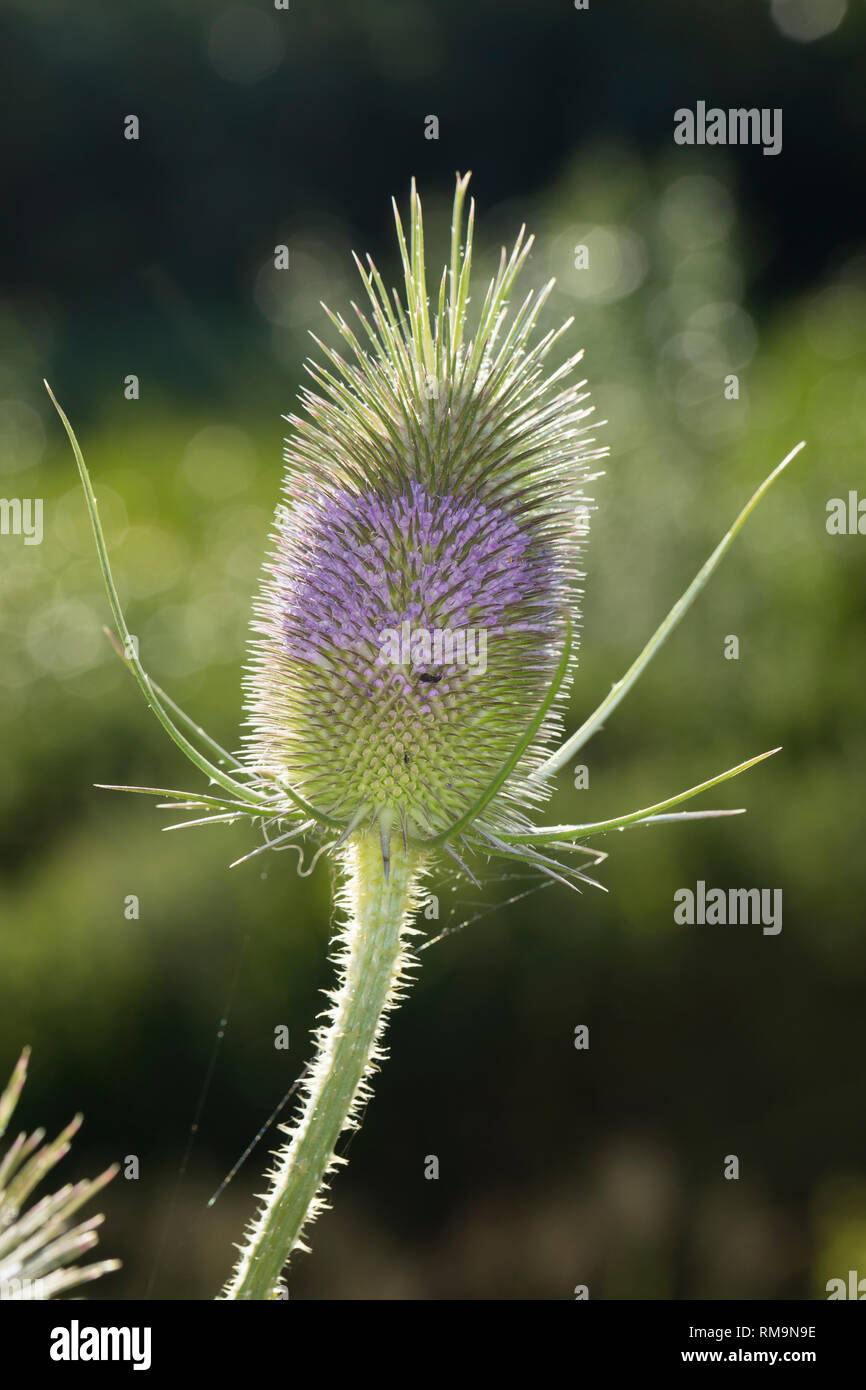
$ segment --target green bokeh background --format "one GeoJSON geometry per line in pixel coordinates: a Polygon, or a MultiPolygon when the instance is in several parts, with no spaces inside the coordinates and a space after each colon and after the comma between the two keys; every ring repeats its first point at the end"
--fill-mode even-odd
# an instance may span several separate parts
{"type": "Polygon", "coordinates": [[[20,5],[1,6],[9,152],[0,307],[0,483],[4,496],[45,498],[44,543],[0,537],[0,1073],[29,1041],[35,1052],[19,1118],[57,1128],[79,1107],[87,1122],[62,1176],[77,1177],[136,1154],[141,1176],[109,1187],[101,1250],[125,1262],[91,1297],[210,1298],[220,1286],[261,1179],[268,1137],[212,1209],[206,1201],[299,1072],[326,984],[331,882],[326,864],[302,880],[289,853],[227,866],[256,843],[252,830],[218,827],[162,834],[166,813],[92,784],[199,785],[152,719],[101,630],[109,617],[70,451],[40,387],[47,375],[77,428],[97,489],[119,587],[147,669],[225,745],[237,746],[248,616],[279,485],[283,412],[293,410],[311,327],[329,338],[319,299],[340,310],[358,293],[349,251],[370,249],[389,281],[397,275],[386,199],[417,176],[430,223],[431,261],[442,261],[454,168],[472,166],[479,209],[479,280],[524,220],[538,236],[524,288],[557,276],[547,324],[571,315],[610,456],[596,485],[580,662],[571,715],[578,722],[618,678],[769,468],[803,437],[809,445],[763,504],[684,624],[585,755],[588,791],[562,775],[551,818],[589,820],[647,804],[779,743],[783,753],[709,799],[748,816],[611,836],[601,895],[533,887],[490,870],[481,893],[442,868],[433,875],[444,928],[476,918],[425,953],[417,985],[390,1030],[391,1055],[313,1248],[292,1267],[292,1298],[569,1298],[584,1283],[593,1298],[822,1297],[827,1278],[866,1268],[864,726],[866,536],[828,536],[826,502],[866,485],[866,237],[861,207],[864,16],[854,5],[834,33],[808,44],[788,38],[765,4],[663,6],[567,6],[293,4],[288,15],[249,5],[220,39],[221,5],[20,5]],[[785,108],[784,154],[673,146],[672,110],[698,100],[785,108]],[[674,925],[673,893],[701,879],[714,886],[783,888],[784,930],[674,925]],[[141,141],[123,142],[122,117],[141,114],[141,141]],[[291,247],[290,271],[268,269],[278,242],[291,247]],[[441,117],[440,142],[422,136],[427,112],[441,117]],[[126,374],[140,376],[140,400],[123,399],[126,374]],[[723,1179],[727,1154],[740,1156],[740,1180],[723,1179]],[[590,1026],[589,1051],[572,1046],[579,1023],[590,1026]],[[290,1027],[290,1050],[274,1050],[277,1026],[290,1027]],[[727,374],[739,376],[739,400],[724,399],[727,374]],[[727,635],[739,637],[740,660],[724,659],[727,635]],[[128,894],[140,898],[139,920],[123,916],[128,894]],[[589,269],[575,269],[575,246],[589,247],[589,269]]]}

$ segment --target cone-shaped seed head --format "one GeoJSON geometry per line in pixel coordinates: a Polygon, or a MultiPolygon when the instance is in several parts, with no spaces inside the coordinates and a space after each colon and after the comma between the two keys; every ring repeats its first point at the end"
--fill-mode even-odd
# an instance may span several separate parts
{"type": "MultiPolygon", "coordinates": [[[[289,417],[294,431],[286,452],[285,505],[278,510],[272,549],[256,611],[253,653],[247,680],[251,759],[262,775],[289,783],[317,808],[342,824],[377,818],[384,835],[400,828],[413,839],[442,833],[476,803],[500,772],[550,689],[570,624],[577,622],[578,540],[586,531],[588,461],[599,456],[585,435],[582,383],[572,381],[577,356],[550,374],[544,361],[558,333],[531,342],[535,319],[550,285],[508,314],[510,288],[532,244],[521,235],[511,256],[504,257],[480,310],[474,340],[465,340],[473,215],[461,249],[464,180],[458,180],[451,259],[432,315],[427,299],[420,204],[413,188],[411,241],[407,249],[398,223],[405,275],[405,298],[398,309],[389,301],[373,265],[361,272],[372,304],[372,321],[358,313],[359,338],[339,316],[330,316],[352,353],[350,360],[325,348],[329,367],[308,366],[319,389],[303,393],[309,418],[289,417]]],[[[491,830],[522,824],[520,809],[541,794],[526,778],[540,763],[560,721],[555,703],[517,766],[478,819],[491,830]]]]}

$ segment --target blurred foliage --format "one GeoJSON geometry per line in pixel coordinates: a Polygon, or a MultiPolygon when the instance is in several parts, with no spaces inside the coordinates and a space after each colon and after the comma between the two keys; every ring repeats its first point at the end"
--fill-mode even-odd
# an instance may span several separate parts
{"type": "MultiPolygon", "coordinates": [[[[164,133],[186,123],[159,200],[143,174],[156,156],[143,138],[136,179],[116,185],[117,149],[78,187],[67,224],[42,222],[31,274],[0,301],[0,491],[46,499],[43,544],[0,539],[0,865],[0,1075],[31,1042],[33,1110],[73,1103],[88,1116],[77,1154],[84,1167],[137,1153],[142,1175],[105,1193],[111,1249],[124,1257],[114,1296],[211,1297],[220,1284],[264,1165],[267,1137],[212,1210],[205,1202],[300,1070],[323,986],[331,885],[327,866],[299,880],[291,854],[226,866],[255,845],[246,829],[161,831],[165,813],[91,784],[197,785],[150,717],[100,629],[109,619],[71,456],[39,383],[47,375],[78,431],[95,481],[121,593],[147,669],[227,747],[240,742],[240,687],[249,610],[280,480],[281,411],[293,410],[310,328],[330,339],[319,299],[341,309],[358,293],[349,249],[370,250],[391,281],[396,260],[384,203],[417,173],[432,226],[430,258],[443,259],[452,165],[473,165],[488,270],[524,219],[538,237],[523,288],[558,277],[547,323],[575,315],[566,350],[585,344],[587,375],[611,457],[596,485],[574,721],[589,712],[618,678],[761,478],[802,437],[809,447],[763,504],[695,609],[587,753],[588,792],[562,778],[552,817],[587,820],[649,803],[777,743],[784,752],[711,800],[750,811],[730,821],[640,830],[607,843],[606,896],[547,888],[486,912],[534,885],[493,875],[481,894],[440,870],[441,928],[479,917],[425,953],[417,987],[391,1029],[391,1054],[329,1215],[292,1276],[293,1297],[568,1297],[579,1282],[595,1297],[821,1297],[827,1278],[866,1268],[862,1067],[866,870],[861,849],[866,540],[826,534],[826,502],[861,485],[866,434],[866,247],[854,207],[805,208],[803,225],[781,226],[794,168],[822,180],[823,153],[793,150],[782,173],[756,152],[674,150],[666,128],[650,139],[640,113],[658,105],[641,85],[599,98],[591,135],[550,128],[539,168],[506,97],[524,43],[559,66],[551,7],[496,6],[490,48],[507,151],[496,154],[481,100],[467,110],[441,6],[324,6],[302,16],[281,67],[242,82],[213,75],[233,45],[214,36],[201,6],[130,6],[126,39],[107,4],[58,36],[64,5],[6,6],[3,20],[26,44],[22,72],[94,77],[80,116],[54,137],[79,148],[137,102],[164,133]],[[672,894],[695,883],[784,889],[784,931],[772,939],[755,927],[675,927],[672,894]],[[306,139],[329,156],[317,169],[295,123],[252,140],[282,91],[297,109],[285,68],[324,85],[327,119],[306,139]],[[417,114],[452,99],[464,123],[430,159],[417,114]],[[276,191],[258,163],[291,145],[302,171],[276,191]],[[375,138],[352,169],[344,133],[358,108],[375,138]],[[194,148],[203,111],[216,113],[235,143],[194,148]],[[183,1180],[177,1174],[215,1047],[216,1064],[183,1180]],[[291,271],[268,269],[278,240],[291,245],[291,271]],[[122,399],[126,373],[141,374],[141,400],[122,399]],[[727,1153],[741,1156],[740,1182],[722,1180],[727,1153]],[[425,1154],[440,1156],[441,1180],[423,1181],[425,1154]],[[590,1025],[589,1052],[572,1047],[576,1024],[590,1025]],[[723,659],[726,635],[740,637],[740,660],[723,659]],[[289,1053],[273,1048],[278,1024],[291,1029],[289,1053]],[[127,895],[139,895],[140,919],[124,918],[127,895]],[[723,395],[729,373],[739,376],[739,400],[723,395]],[[412,142],[394,115],[411,107],[412,142]],[[170,50],[164,82],[152,65],[170,50]]],[[[759,24],[754,43],[778,55],[788,132],[805,131],[815,91],[838,85],[840,148],[864,123],[848,74],[862,52],[863,16],[852,12],[820,53],[759,24]]],[[[713,7],[671,5],[640,21],[658,49],[680,21],[671,70],[712,77],[713,7]]],[[[64,118],[56,95],[21,136],[64,118]]],[[[26,175],[50,174],[58,154],[50,141],[26,175]]],[[[742,39],[750,7],[737,6],[723,27],[742,39]]],[[[481,4],[468,21],[470,47],[493,8],[481,4]]],[[[599,91],[611,59],[579,72],[599,91]]],[[[629,34],[620,57],[627,74],[640,33],[629,34]]]]}

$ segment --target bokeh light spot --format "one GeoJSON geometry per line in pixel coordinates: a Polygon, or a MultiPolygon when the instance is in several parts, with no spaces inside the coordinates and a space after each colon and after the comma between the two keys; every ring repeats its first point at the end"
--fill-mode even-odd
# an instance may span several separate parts
{"type": "Polygon", "coordinates": [[[580,299],[592,302],[609,303],[626,297],[638,288],[645,278],[648,267],[648,257],[645,244],[640,236],[629,227],[618,225],[599,225],[586,227],[577,226],[556,240],[553,249],[553,269],[562,290],[580,299]],[[586,247],[586,268],[576,263],[584,258],[577,252],[586,247]],[[567,267],[563,273],[563,258],[567,267]]]}
{"type": "Polygon", "coordinates": [[[223,80],[239,85],[249,85],[259,81],[276,70],[282,61],[285,50],[284,41],[278,25],[273,18],[252,7],[244,6],[227,9],[214,20],[208,36],[207,51],[213,69],[223,80]]]}
{"type": "Polygon", "coordinates": [[[772,0],[771,13],[776,26],[785,37],[801,42],[810,42],[825,36],[838,28],[847,13],[847,0],[772,0]]]}
{"type": "Polygon", "coordinates": [[[17,399],[0,400],[0,473],[6,474],[15,473],[38,464],[41,460],[45,446],[45,430],[41,419],[37,412],[25,402],[17,399]]]}
{"type": "Polygon", "coordinates": [[[733,223],[734,209],[730,193],[718,179],[705,175],[688,175],[674,181],[665,190],[659,202],[658,217],[660,228],[673,243],[685,249],[692,250],[715,244],[726,237],[733,223]]]}
{"type": "Polygon", "coordinates": [[[235,495],[247,487],[257,471],[258,463],[257,453],[249,435],[232,426],[215,425],[206,427],[193,436],[185,451],[182,463],[182,475],[191,488],[201,496],[219,500],[235,495]]]}
{"type": "Polygon", "coordinates": [[[37,609],[28,626],[26,643],[28,652],[38,665],[62,678],[87,669],[102,660],[104,640],[100,620],[93,608],[78,600],[56,599],[37,609]]]}

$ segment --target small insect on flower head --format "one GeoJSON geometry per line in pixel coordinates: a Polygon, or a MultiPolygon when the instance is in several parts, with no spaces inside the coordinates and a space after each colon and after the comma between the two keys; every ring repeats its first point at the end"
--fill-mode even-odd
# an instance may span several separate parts
{"type": "Polygon", "coordinates": [[[559,729],[559,708],[571,676],[578,616],[580,540],[586,532],[588,463],[602,454],[588,437],[585,382],[574,379],[580,351],[551,371],[548,356],[569,323],[538,338],[535,324],[554,282],[511,306],[511,289],[533,246],[522,230],[488,287],[468,336],[474,204],[464,230],[463,206],[468,176],[457,180],[450,257],[433,303],[428,299],[421,206],[413,183],[409,245],[394,207],[406,292],[392,303],[373,262],[358,265],[373,313],[357,310],[354,330],[340,314],[325,310],[350,351],[346,356],[319,343],[328,365],[307,364],[316,388],[302,391],[307,416],[291,415],[284,489],[254,623],[255,635],[246,683],[250,759],[261,781],[290,784],[333,825],[378,825],[386,861],[392,833],[414,843],[514,832],[527,823],[522,811],[545,794],[542,782],[533,779],[559,729]]]}

